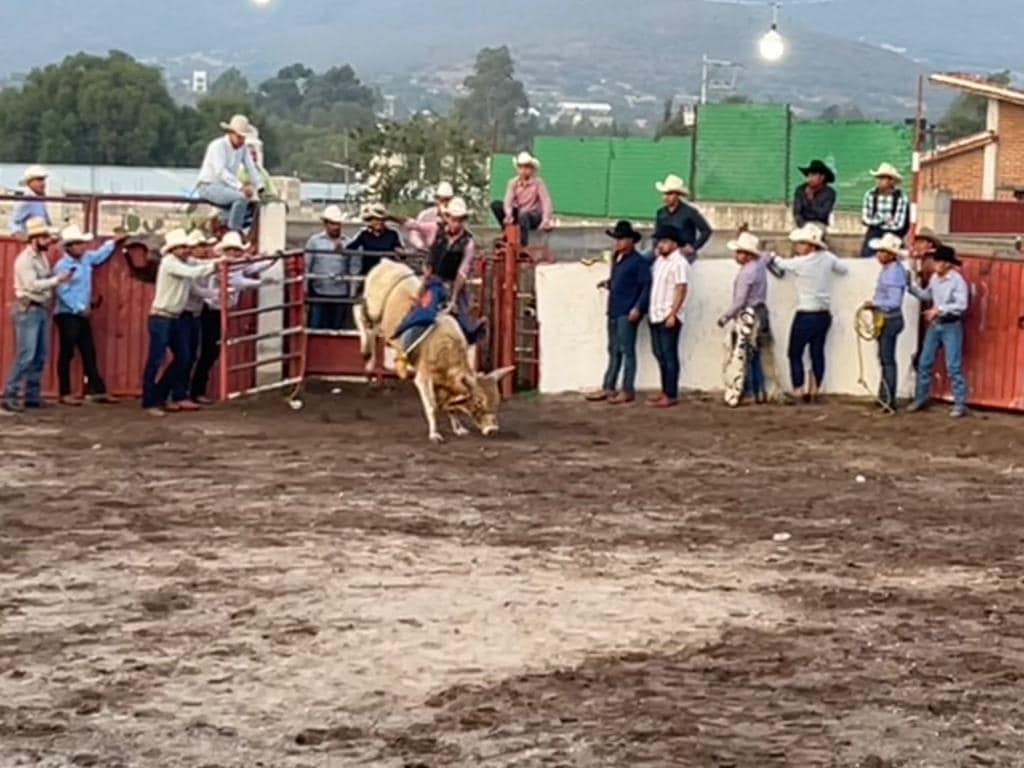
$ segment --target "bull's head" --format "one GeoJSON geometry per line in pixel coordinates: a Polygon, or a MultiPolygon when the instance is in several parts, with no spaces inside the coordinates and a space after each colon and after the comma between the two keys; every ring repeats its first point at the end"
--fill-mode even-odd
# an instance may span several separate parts
{"type": "Polygon", "coordinates": [[[469,416],[483,436],[492,436],[498,433],[499,427],[497,414],[502,400],[499,385],[503,378],[516,370],[514,366],[498,369],[487,374],[464,373],[462,377],[460,392],[447,403],[448,410],[463,413],[469,416]]]}

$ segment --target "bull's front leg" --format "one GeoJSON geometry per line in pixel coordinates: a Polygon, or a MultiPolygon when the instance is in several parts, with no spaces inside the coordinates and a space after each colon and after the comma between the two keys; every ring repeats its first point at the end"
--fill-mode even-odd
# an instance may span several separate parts
{"type": "Polygon", "coordinates": [[[463,425],[458,415],[454,412],[448,412],[451,427],[454,434],[459,437],[463,437],[469,434],[469,430],[463,425]]]}
{"type": "Polygon", "coordinates": [[[437,427],[437,405],[436,394],[433,380],[421,372],[417,372],[414,380],[421,399],[428,425],[428,436],[431,442],[442,444],[444,440],[437,427]]]}

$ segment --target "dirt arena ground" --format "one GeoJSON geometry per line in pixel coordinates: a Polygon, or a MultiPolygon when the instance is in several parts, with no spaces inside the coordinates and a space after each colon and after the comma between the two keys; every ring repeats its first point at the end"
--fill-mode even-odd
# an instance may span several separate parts
{"type": "Polygon", "coordinates": [[[918,417],[881,418],[857,404],[727,411],[714,402],[692,399],[674,413],[586,406],[573,399],[517,400],[503,411],[503,436],[430,446],[414,396],[346,388],[342,395],[318,394],[297,414],[273,399],[153,422],[131,405],[0,419],[0,766],[223,768],[506,766],[619,766],[943,768],[1024,766],[1024,418],[986,414],[954,424],[943,409],[918,417]]]}

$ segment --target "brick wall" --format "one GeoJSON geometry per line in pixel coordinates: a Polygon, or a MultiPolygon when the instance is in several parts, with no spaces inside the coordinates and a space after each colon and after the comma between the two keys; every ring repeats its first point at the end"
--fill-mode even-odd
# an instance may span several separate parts
{"type": "Polygon", "coordinates": [[[997,185],[999,199],[1012,199],[1012,192],[1001,189],[1008,186],[1024,187],[1024,106],[1005,103],[1000,103],[999,124],[999,137],[997,185]]]}
{"type": "MultiPolygon", "coordinates": [[[[984,149],[980,148],[928,163],[923,166],[922,180],[924,189],[936,189],[948,191],[954,199],[981,199],[982,195],[983,163],[984,149]]],[[[1022,134],[1022,149],[1024,149],[1024,134],[1022,134]]]]}

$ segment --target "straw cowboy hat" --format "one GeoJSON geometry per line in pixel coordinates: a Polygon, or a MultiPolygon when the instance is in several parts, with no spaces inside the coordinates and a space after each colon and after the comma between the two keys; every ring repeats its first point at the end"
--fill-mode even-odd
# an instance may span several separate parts
{"type": "Polygon", "coordinates": [[[448,182],[441,182],[437,187],[435,193],[435,198],[449,200],[455,197],[453,186],[448,182]]]}
{"type": "Polygon", "coordinates": [[[220,123],[220,128],[228,132],[237,134],[244,137],[248,137],[254,134],[256,130],[245,115],[240,114],[236,114],[226,123],[220,123]]]}
{"type": "Polygon", "coordinates": [[[41,165],[33,164],[26,169],[20,181],[20,186],[27,186],[30,181],[37,179],[47,179],[49,175],[48,169],[41,165]]]}
{"type": "Polygon", "coordinates": [[[239,233],[234,231],[229,231],[223,237],[214,247],[213,251],[217,254],[221,254],[226,251],[231,249],[244,250],[247,246],[243,241],[239,233]]]}
{"type": "Polygon", "coordinates": [[[191,246],[191,240],[189,234],[183,229],[179,228],[169,231],[165,236],[164,243],[161,249],[161,254],[166,255],[179,248],[191,246]]]}
{"type": "Polygon", "coordinates": [[[915,233],[914,238],[916,240],[924,240],[930,242],[939,248],[945,244],[943,242],[938,236],[933,229],[927,227],[923,227],[915,233]]]}
{"type": "Polygon", "coordinates": [[[54,230],[47,224],[45,220],[39,217],[32,217],[27,220],[25,228],[25,235],[28,240],[44,237],[48,238],[53,236],[54,230]]]}
{"type": "Polygon", "coordinates": [[[761,244],[759,238],[748,232],[741,232],[736,240],[728,241],[727,246],[728,250],[735,252],[741,252],[759,255],[761,250],[761,244]]]}
{"type": "Polygon", "coordinates": [[[877,169],[872,171],[871,175],[876,178],[885,177],[889,177],[898,183],[903,181],[903,177],[897,168],[889,162],[883,162],[877,169]]]}
{"type": "Polygon", "coordinates": [[[540,161],[529,153],[530,152],[522,151],[516,157],[514,163],[516,167],[531,166],[538,170],[541,166],[540,161]]]}
{"type": "Polygon", "coordinates": [[[390,218],[390,214],[386,206],[381,203],[375,203],[364,206],[361,218],[365,221],[369,221],[375,219],[386,219],[390,218]]]}
{"type": "Polygon", "coordinates": [[[253,146],[259,148],[263,148],[263,141],[261,140],[259,130],[254,126],[250,126],[250,132],[246,134],[245,144],[249,146],[253,146]]]}
{"type": "Polygon", "coordinates": [[[684,180],[680,177],[670,173],[663,182],[656,182],[655,187],[657,191],[663,194],[676,193],[685,196],[689,196],[689,191],[684,180]]]}
{"type": "Polygon", "coordinates": [[[343,215],[339,206],[335,205],[328,205],[323,211],[320,217],[322,221],[338,224],[343,224],[343,215]]]}
{"type": "Polygon", "coordinates": [[[893,254],[900,257],[906,256],[906,252],[903,248],[903,242],[900,237],[892,233],[885,233],[882,237],[870,240],[869,247],[873,250],[878,251],[882,251],[893,254]]]}
{"type": "Polygon", "coordinates": [[[827,184],[833,184],[836,180],[836,176],[834,172],[829,166],[819,159],[814,159],[808,166],[799,168],[800,172],[806,177],[812,174],[819,174],[823,175],[827,184]]]}
{"type": "Polygon", "coordinates": [[[92,242],[95,234],[82,232],[81,228],[77,225],[73,224],[64,228],[60,233],[60,239],[66,245],[92,242]]]}
{"type": "Polygon", "coordinates": [[[821,228],[811,224],[808,224],[795,230],[789,236],[790,241],[794,243],[803,243],[810,244],[819,249],[824,249],[827,247],[824,241],[824,234],[821,228]]]}
{"type": "Polygon", "coordinates": [[[210,245],[216,242],[215,238],[207,237],[205,233],[200,229],[194,229],[188,233],[189,240],[188,245],[194,247],[210,245]]]}
{"type": "Polygon", "coordinates": [[[445,209],[445,214],[449,217],[459,219],[464,219],[468,217],[470,213],[466,203],[461,197],[453,197],[445,209]]]}

